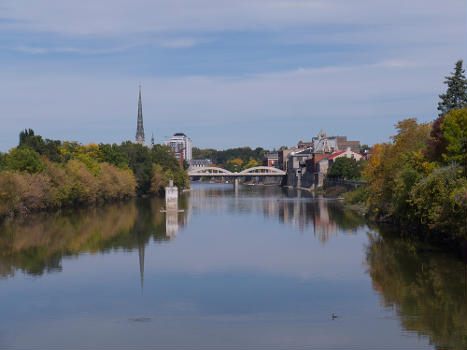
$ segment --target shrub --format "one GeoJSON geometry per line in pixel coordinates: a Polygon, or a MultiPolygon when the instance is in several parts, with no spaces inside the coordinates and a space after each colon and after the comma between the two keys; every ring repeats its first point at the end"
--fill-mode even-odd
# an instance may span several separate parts
{"type": "Polygon", "coordinates": [[[343,195],[345,202],[352,204],[365,204],[367,200],[368,196],[367,192],[366,187],[362,186],[359,186],[353,190],[345,193],[343,195]]]}
{"type": "Polygon", "coordinates": [[[446,167],[436,169],[429,175],[416,184],[410,193],[409,203],[414,207],[416,215],[419,219],[420,224],[428,226],[430,229],[443,234],[444,238],[463,238],[466,234],[466,221],[465,214],[467,211],[467,182],[465,178],[457,176],[463,171],[460,167],[450,165],[446,167]]]}

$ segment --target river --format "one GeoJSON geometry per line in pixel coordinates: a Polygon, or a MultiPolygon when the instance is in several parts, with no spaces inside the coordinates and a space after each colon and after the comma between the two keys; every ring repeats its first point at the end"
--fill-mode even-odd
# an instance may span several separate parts
{"type": "Polygon", "coordinates": [[[0,226],[0,349],[22,349],[145,348],[149,346],[165,348],[308,348],[331,349],[350,348],[431,349],[435,348],[466,349],[467,333],[465,286],[465,263],[447,254],[368,226],[364,218],[343,208],[340,201],[312,198],[309,193],[282,189],[278,187],[241,186],[236,193],[230,184],[192,184],[192,191],[183,194],[179,200],[180,213],[163,213],[163,200],[146,198],[94,207],[31,215],[27,217],[5,219],[0,226]]]}

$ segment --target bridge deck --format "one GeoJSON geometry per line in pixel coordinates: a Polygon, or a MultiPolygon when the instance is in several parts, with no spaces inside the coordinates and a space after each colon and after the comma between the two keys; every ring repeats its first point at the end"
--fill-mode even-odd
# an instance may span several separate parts
{"type": "Polygon", "coordinates": [[[204,167],[193,169],[188,169],[188,175],[191,177],[204,177],[202,176],[211,177],[234,177],[257,176],[283,176],[287,173],[279,169],[270,167],[261,166],[246,169],[240,172],[231,172],[225,169],[216,167],[204,167]]]}

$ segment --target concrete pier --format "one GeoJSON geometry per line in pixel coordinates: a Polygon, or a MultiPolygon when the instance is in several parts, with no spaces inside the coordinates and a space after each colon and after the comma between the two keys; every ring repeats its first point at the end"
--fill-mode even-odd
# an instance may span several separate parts
{"type": "Polygon", "coordinates": [[[166,210],[175,209],[173,210],[178,210],[178,189],[177,187],[173,185],[173,180],[170,180],[169,185],[169,186],[165,188],[165,192],[166,210]]]}

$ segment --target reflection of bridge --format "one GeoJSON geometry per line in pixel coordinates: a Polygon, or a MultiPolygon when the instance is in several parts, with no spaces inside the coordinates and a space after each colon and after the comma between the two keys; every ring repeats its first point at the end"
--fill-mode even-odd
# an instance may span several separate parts
{"type": "Polygon", "coordinates": [[[276,168],[264,166],[259,166],[255,167],[249,168],[239,172],[231,172],[225,169],[217,167],[208,167],[192,168],[188,170],[188,175],[191,177],[235,177],[258,176],[283,176],[287,174],[283,171],[276,168]]]}

